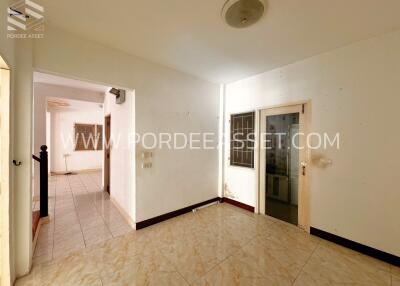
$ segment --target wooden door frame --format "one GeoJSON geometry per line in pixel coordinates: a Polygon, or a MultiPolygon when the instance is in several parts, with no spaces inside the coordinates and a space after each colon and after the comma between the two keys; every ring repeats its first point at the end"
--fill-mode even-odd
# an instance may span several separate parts
{"type": "Polygon", "coordinates": [[[104,125],[104,136],[105,140],[104,149],[104,191],[110,194],[111,194],[111,189],[110,185],[111,177],[111,144],[110,140],[111,136],[111,114],[109,114],[105,116],[104,125]],[[110,126],[108,131],[108,129],[107,124],[109,120],[110,126]],[[107,152],[109,152],[109,158],[107,158],[107,152]]]}
{"type": "MultiPolygon", "coordinates": [[[[265,214],[265,202],[263,207],[262,196],[263,198],[262,191],[265,190],[265,176],[261,175],[265,169],[265,159],[261,159],[265,156],[265,150],[262,150],[261,146],[262,142],[261,133],[263,125],[262,123],[263,113],[268,111],[268,115],[275,115],[296,112],[300,112],[302,119],[300,132],[304,133],[306,135],[308,134],[309,130],[311,114],[311,101],[303,101],[301,102],[297,102],[260,108],[256,112],[256,118],[255,139],[257,143],[255,150],[256,186],[256,197],[255,212],[261,214],[265,214]]],[[[298,210],[299,214],[298,218],[298,226],[308,232],[310,232],[310,192],[309,188],[310,184],[310,150],[305,143],[305,136],[299,138],[300,142],[299,146],[304,146],[304,149],[299,150],[299,163],[304,162],[307,164],[305,177],[301,173],[303,168],[299,168],[299,188],[298,195],[299,199],[298,210]]]]}

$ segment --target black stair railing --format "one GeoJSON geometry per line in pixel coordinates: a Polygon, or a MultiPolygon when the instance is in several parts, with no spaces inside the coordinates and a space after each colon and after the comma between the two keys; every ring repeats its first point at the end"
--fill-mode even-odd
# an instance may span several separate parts
{"type": "Polygon", "coordinates": [[[40,166],[40,218],[43,218],[48,216],[48,156],[47,147],[46,145],[42,145],[40,149],[41,149],[40,153],[40,157],[38,157],[34,155],[32,155],[33,159],[39,162],[40,166]]]}

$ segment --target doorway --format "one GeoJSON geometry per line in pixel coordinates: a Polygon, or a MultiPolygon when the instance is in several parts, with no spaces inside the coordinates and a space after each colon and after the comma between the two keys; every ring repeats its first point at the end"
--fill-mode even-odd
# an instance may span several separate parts
{"type": "MultiPolygon", "coordinates": [[[[40,227],[36,248],[33,251],[32,264],[48,262],[59,258],[126,233],[132,230],[119,208],[105,191],[104,175],[105,158],[107,158],[107,185],[110,186],[110,149],[107,150],[109,156],[104,156],[106,148],[111,148],[105,144],[105,137],[109,142],[110,134],[110,118],[105,121],[105,116],[114,112],[125,113],[117,118],[123,122],[133,114],[133,104],[117,105],[114,95],[109,93],[110,86],[74,79],[53,74],[34,72],[34,145],[37,151],[41,145],[48,145],[51,176],[48,183],[49,197],[48,201],[50,217],[49,223],[40,227]],[[108,128],[104,127],[107,121],[108,128]]],[[[127,100],[131,104],[134,99],[130,95],[127,100]]],[[[128,134],[129,130],[123,130],[128,134]]]]}
{"type": "Polygon", "coordinates": [[[307,171],[306,168],[306,148],[304,143],[305,125],[305,104],[297,105],[260,110],[260,157],[259,161],[260,167],[259,208],[261,213],[301,227],[307,229],[308,224],[307,219],[307,210],[305,184],[307,171]]]}
{"type": "Polygon", "coordinates": [[[111,145],[110,139],[111,137],[111,115],[109,115],[105,117],[105,146],[104,151],[105,149],[104,160],[104,184],[105,190],[109,195],[110,193],[110,175],[111,145]]]}

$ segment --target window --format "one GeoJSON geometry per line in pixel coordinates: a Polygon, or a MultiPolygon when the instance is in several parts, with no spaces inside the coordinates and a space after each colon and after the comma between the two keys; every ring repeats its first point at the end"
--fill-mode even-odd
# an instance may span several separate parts
{"type": "Polygon", "coordinates": [[[75,140],[76,142],[75,147],[75,151],[86,151],[103,150],[103,125],[87,124],[81,124],[75,123],[75,140]]]}
{"type": "Polygon", "coordinates": [[[252,168],[254,167],[254,136],[255,112],[248,112],[250,113],[235,114],[231,116],[230,127],[231,125],[230,140],[230,166],[238,166],[252,168]]]}

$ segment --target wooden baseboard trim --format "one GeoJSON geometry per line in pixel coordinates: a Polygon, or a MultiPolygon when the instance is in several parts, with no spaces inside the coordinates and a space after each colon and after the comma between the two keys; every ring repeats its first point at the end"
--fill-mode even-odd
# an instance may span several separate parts
{"type": "Polygon", "coordinates": [[[122,216],[130,226],[134,229],[135,229],[136,225],[134,221],[133,221],[129,215],[122,207],[114,198],[110,197],[110,200],[112,203],[118,210],[122,216]]]}
{"type": "Polygon", "coordinates": [[[161,222],[192,211],[192,210],[211,203],[222,200],[218,197],[212,199],[199,203],[180,209],[149,219],[139,222],[136,223],[136,229],[138,230],[161,222]]]}
{"type": "Polygon", "coordinates": [[[226,197],[224,197],[223,199],[222,197],[222,202],[227,203],[228,203],[235,206],[251,212],[254,212],[255,210],[255,208],[251,206],[234,200],[226,197]]]}
{"type": "Polygon", "coordinates": [[[38,210],[36,210],[32,212],[32,241],[34,241],[39,229],[40,225],[40,211],[38,210]]]}
{"type": "Polygon", "coordinates": [[[337,244],[353,250],[380,260],[396,266],[400,267],[400,257],[394,255],[359,243],[330,233],[313,227],[310,228],[310,233],[313,235],[337,244]]]}

